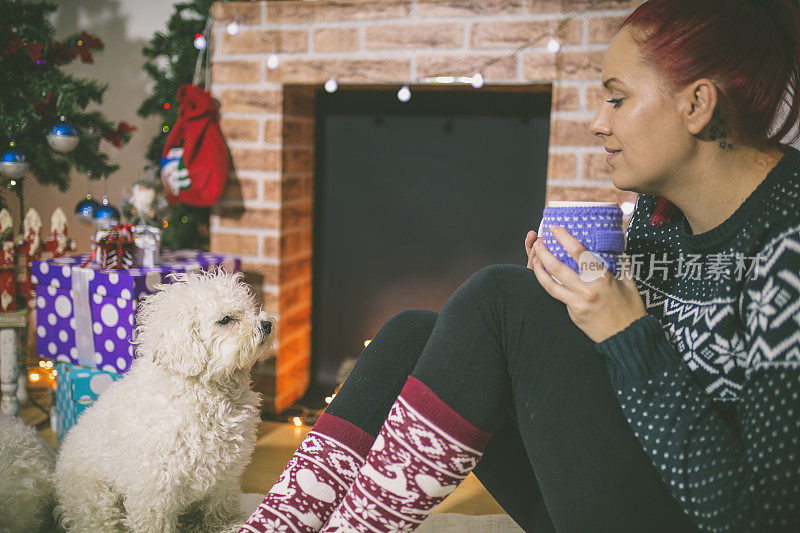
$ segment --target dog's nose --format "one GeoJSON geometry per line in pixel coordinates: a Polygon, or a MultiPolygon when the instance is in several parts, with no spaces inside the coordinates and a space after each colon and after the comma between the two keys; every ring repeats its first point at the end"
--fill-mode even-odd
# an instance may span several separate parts
{"type": "Polygon", "coordinates": [[[263,334],[265,337],[269,335],[271,331],[272,327],[272,325],[270,321],[261,321],[261,327],[263,334]]]}

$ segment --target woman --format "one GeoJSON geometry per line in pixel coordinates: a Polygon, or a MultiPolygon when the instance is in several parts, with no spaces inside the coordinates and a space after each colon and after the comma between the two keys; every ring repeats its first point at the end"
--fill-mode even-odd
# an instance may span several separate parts
{"type": "MultiPolygon", "coordinates": [[[[590,127],[605,145],[615,187],[641,193],[629,226],[627,252],[632,259],[658,258],[668,269],[645,268],[619,280],[606,272],[602,279],[587,283],[552,256],[531,232],[525,240],[529,267],[489,266],[472,277],[453,294],[439,314],[409,310],[388,321],[365,350],[349,378],[242,531],[412,531],[471,469],[505,510],[527,531],[799,531],[800,523],[800,152],[778,142],[797,124],[800,111],[800,7],[796,0],[649,0],[626,20],[610,46],[603,67],[604,103],[590,127]],[[771,130],[786,95],[789,115],[771,130]],[[698,265],[710,270],[698,277],[698,265]]],[[[585,248],[563,229],[554,234],[576,260],[585,248]]]]}

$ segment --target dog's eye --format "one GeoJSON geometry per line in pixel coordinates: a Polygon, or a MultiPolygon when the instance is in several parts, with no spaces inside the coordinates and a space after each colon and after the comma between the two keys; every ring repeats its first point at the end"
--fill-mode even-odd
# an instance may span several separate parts
{"type": "Polygon", "coordinates": [[[217,324],[222,325],[226,325],[234,321],[234,317],[230,316],[231,315],[227,315],[220,319],[217,323],[217,324]]]}

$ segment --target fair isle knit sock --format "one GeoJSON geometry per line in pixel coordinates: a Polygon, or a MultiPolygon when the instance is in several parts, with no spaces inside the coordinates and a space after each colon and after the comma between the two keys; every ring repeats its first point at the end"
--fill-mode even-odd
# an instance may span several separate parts
{"type": "Polygon", "coordinates": [[[371,435],[346,420],[323,412],[313,428],[306,436],[284,469],[278,480],[245,524],[240,528],[239,533],[266,532],[310,532],[318,530],[343,498],[355,478],[374,439],[371,435]]]}
{"type": "Polygon", "coordinates": [[[443,402],[425,384],[410,376],[393,406],[354,483],[321,531],[326,532],[407,532],[415,530],[438,503],[451,493],[476,465],[481,457],[491,434],[474,426],[443,402]]]}

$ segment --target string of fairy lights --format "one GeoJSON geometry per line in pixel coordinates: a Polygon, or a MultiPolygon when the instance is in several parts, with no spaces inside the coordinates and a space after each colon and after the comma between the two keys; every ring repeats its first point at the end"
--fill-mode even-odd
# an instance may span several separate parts
{"type": "MultiPolygon", "coordinates": [[[[433,84],[453,84],[470,85],[477,90],[485,85],[485,73],[489,67],[501,61],[516,57],[525,50],[537,45],[546,39],[545,48],[554,55],[561,50],[559,35],[570,22],[594,7],[610,0],[594,0],[589,2],[579,10],[561,19],[559,23],[533,36],[510,52],[486,59],[458,73],[447,72],[421,78],[418,83],[433,84]]],[[[314,409],[296,403],[282,415],[297,428],[313,425],[324,409],[314,409]]],[[[311,60],[305,60],[300,63],[307,68],[323,72],[330,76],[324,84],[325,92],[332,93],[337,91],[341,74],[328,66],[311,60]]],[[[266,61],[267,68],[273,71],[281,67],[281,57],[292,57],[294,53],[281,49],[276,41],[263,33],[258,36],[273,48],[266,61]]],[[[350,69],[348,75],[384,84],[388,81],[364,70],[350,69]]],[[[231,5],[233,20],[224,28],[228,35],[236,36],[241,30],[240,18],[231,5]]],[[[412,97],[410,81],[405,81],[397,91],[397,97],[400,102],[408,102],[412,97]]],[[[199,50],[205,50],[208,45],[209,33],[194,35],[194,46],[199,50]]],[[[325,398],[325,403],[329,404],[338,392],[338,388],[331,395],[325,398]]],[[[325,2],[328,7],[332,6],[336,2],[325,2]]]]}
{"type": "MultiPolygon", "coordinates": [[[[570,22],[596,6],[611,0],[592,0],[580,9],[561,19],[559,23],[534,35],[510,52],[498,55],[476,63],[458,72],[445,72],[432,76],[422,77],[416,83],[444,85],[469,85],[477,90],[484,86],[487,69],[498,62],[514,58],[527,49],[537,45],[547,39],[545,47],[548,52],[555,54],[562,50],[559,35],[570,22]]],[[[295,403],[281,415],[298,429],[306,426],[312,426],[326,408],[314,409],[295,403]]],[[[337,92],[342,74],[326,65],[312,60],[301,60],[300,64],[307,68],[322,72],[329,76],[324,85],[324,90],[329,93],[337,92]]],[[[271,70],[279,69],[283,58],[297,56],[292,52],[281,48],[277,42],[262,32],[258,37],[273,48],[265,61],[267,68],[271,70]]],[[[204,31],[194,35],[194,47],[203,52],[209,45],[210,31],[213,21],[210,17],[204,31]]],[[[397,80],[387,80],[369,72],[357,69],[349,69],[347,76],[369,80],[382,84],[395,82],[397,80]]],[[[243,24],[234,7],[229,5],[233,19],[224,29],[229,36],[235,36],[241,31],[243,24]]],[[[402,83],[396,94],[398,101],[405,103],[411,99],[411,79],[402,83]]],[[[352,3],[326,1],[325,6],[329,8],[339,5],[352,7],[352,3]]],[[[330,403],[339,391],[341,383],[333,393],[325,398],[326,405],[330,403]]],[[[301,3],[320,3],[310,0],[306,0],[301,3]]],[[[370,342],[366,340],[365,347],[370,342]]]]}
{"type": "MultiPolygon", "coordinates": [[[[419,79],[417,83],[432,84],[453,84],[470,85],[477,90],[485,85],[485,73],[488,68],[501,61],[516,57],[525,50],[534,46],[546,39],[545,49],[554,54],[562,50],[559,35],[571,21],[598,5],[612,0],[592,0],[580,9],[561,19],[559,23],[533,36],[509,53],[498,55],[474,64],[458,73],[448,72],[419,79]]],[[[325,91],[332,94],[338,90],[341,74],[328,66],[311,60],[300,61],[304,67],[322,72],[330,76],[324,84],[325,91]]],[[[267,69],[274,70],[279,69],[283,58],[290,57],[297,54],[281,48],[275,40],[262,33],[258,36],[273,48],[266,61],[267,69]]],[[[211,21],[210,18],[205,31],[194,35],[194,46],[199,50],[205,50],[209,44],[211,21]]],[[[369,72],[350,68],[347,75],[384,84],[388,81],[369,72]]],[[[226,32],[233,37],[241,31],[241,19],[231,4],[230,9],[234,19],[226,26],[226,32]]],[[[408,102],[412,97],[410,80],[402,83],[397,92],[397,97],[400,102],[408,102]]],[[[329,8],[339,5],[352,7],[352,4],[332,1],[326,1],[325,6],[329,8]]],[[[315,1],[305,0],[299,3],[319,4],[315,1]]],[[[380,5],[386,5],[384,1],[380,5]]]]}
{"type": "MultiPolygon", "coordinates": [[[[416,83],[448,85],[470,85],[477,90],[485,85],[485,74],[488,68],[501,61],[516,57],[525,50],[537,45],[546,39],[545,47],[548,52],[555,54],[562,50],[559,35],[570,22],[596,6],[612,0],[592,0],[580,9],[561,19],[559,23],[534,35],[510,52],[498,55],[476,63],[460,72],[444,72],[434,76],[428,76],[418,79],[416,83]]],[[[26,367],[29,382],[34,388],[54,389],[57,372],[52,361],[41,360],[26,367]]],[[[299,429],[305,426],[312,426],[326,408],[317,409],[295,404],[282,413],[283,418],[299,429]]],[[[298,55],[281,48],[277,42],[262,32],[258,37],[271,46],[272,50],[267,58],[266,65],[269,70],[279,69],[283,59],[298,55]]],[[[338,90],[341,74],[328,66],[311,60],[305,60],[299,63],[308,68],[322,72],[329,76],[323,85],[326,92],[333,93],[338,90]]],[[[194,47],[201,51],[206,51],[206,67],[209,63],[207,50],[211,37],[213,19],[209,17],[202,32],[196,33],[192,36],[194,47]]],[[[228,5],[234,19],[224,28],[229,36],[235,36],[241,31],[243,18],[238,16],[233,5],[228,5]]],[[[370,80],[382,84],[396,82],[376,76],[370,72],[357,69],[349,69],[348,76],[370,80]]],[[[402,83],[397,92],[397,97],[400,102],[408,102],[412,97],[410,80],[402,83]]],[[[352,2],[338,2],[334,0],[325,0],[325,7],[352,6],[352,2]]],[[[324,398],[325,404],[330,404],[341,387],[341,383],[331,395],[324,398]]],[[[48,411],[30,398],[31,402],[45,414],[50,415],[48,411]]],[[[303,0],[295,3],[319,4],[319,0],[303,0]]],[[[48,417],[37,425],[43,427],[50,422],[48,417]]],[[[418,3],[433,3],[439,0],[417,0],[418,3]]],[[[389,2],[378,0],[374,2],[385,6],[389,2]]],[[[169,109],[170,103],[165,101],[164,108],[169,109]]],[[[358,3],[362,8],[370,2],[358,3]]],[[[632,204],[627,204],[628,211],[632,210],[632,204]]],[[[197,63],[203,60],[202,53],[197,63]]],[[[365,348],[370,341],[366,340],[364,344],[365,348]]],[[[170,130],[165,126],[164,133],[170,130]]]]}

